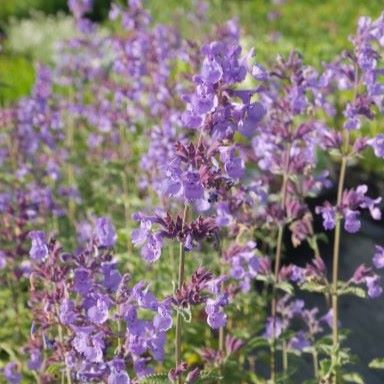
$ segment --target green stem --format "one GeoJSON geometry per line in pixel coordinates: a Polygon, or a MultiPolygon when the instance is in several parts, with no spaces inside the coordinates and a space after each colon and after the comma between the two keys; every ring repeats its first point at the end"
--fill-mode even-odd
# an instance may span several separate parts
{"type": "Polygon", "coordinates": [[[318,364],[319,366],[318,359],[318,354],[316,350],[317,349],[313,349],[312,354],[313,365],[314,375],[315,379],[317,379],[319,375],[318,370],[318,364]]]}
{"type": "MultiPolygon", "coordinates": [[[[180,365],[181,361],[181,342],[182,324],[182,320],[181,316],[180,311],[177,311],[176,318],[175,343],[175,366],[176,368],[180,365]]],[[[178,279],[177,288],[181,290],[184,280],[185,258],[185,254],[184,245],[180,241],[179,254],[178,279]]],[[[182,226],[184,227],[187,218],[188,210],[188,206],[186,202],[184,206],[183,221],[182,226]]],[[[182,384],[182,378],[180,375],[177,380],[178,384],[182,384]]]]}
{"type": "MultiPolygon", "coordinates": [[[[340,242],[341,232],[341,218],[337,216],[336,220],[334,244],[333,249],[333,263],[332,286],[332,341],[333,345],[332,356],[332,365],[336,370],[337,360],[337,351],[339,343],[338,320],[338,295],[337,290],[339,271],[340,242]]],[[[338,184],[337,199],[337,207],[339,207],[341,203],[345,180],[346,169],[347,163],[347,158],[344,154],[341,162],[340,175],[338,184]]],[[[337,384],[337,373],[335,371],[333,383],[337,384]]]]}
{"type": "MultiPolygon", "coordinates": [[[[271,345],[270,375],[270,379],[272,383],[276,383],[276,349],[275,326],[275,320],[277,312],[276,283],[278,283],[279,272],[281,263],[282,250],[284,229],[284,223],[279,224],[275,257],[274,280],[273,288],[272,307],[271,312],[273,324],[273,339],[271,345]]],[[[284,162],[284,169],[282,186],[281,191],[281,207],[284,211],[285,208],[287,195],[288,184],[288,180],[290,149],[291,148],[290,144],[286,150],[284,162]]]]}

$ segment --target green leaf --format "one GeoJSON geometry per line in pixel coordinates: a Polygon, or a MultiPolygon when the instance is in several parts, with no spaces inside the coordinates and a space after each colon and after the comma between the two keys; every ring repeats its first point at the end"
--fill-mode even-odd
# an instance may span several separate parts
{"type": "Polygon", "coordinates": [[[161,373],[159,374],[155,374],[146,376],[139,381],[140,384],[160,384],[169,383],[168,374],[166,373],[161,373]]]}
{"type": "Polygon", "coordinates": [[[301,285],[301,289],[304,290],[311,292],[313,292],[324,293],[328,291],[328,286],[314,282],[307,282],[301,285]]]}
{"type": "Polygon", "coordinates": [[[267,347],[268,345],[268,341],[266,338],[259,336],[254,338],[247,343],[247,348],[251,349],[263,347],[267,347]]]}
{"type": "Polygon", "coordinates": [[[376,369],[384,369],[384,358],[374,358],[369,364],[369,368],[376,369]]]}
{"type": "Polygon", "coordinates": [[[357,373],[347,373],[349,374],[345,374],[342,376],[344,381],[349,382],[347,383],[365,384],[365,383],[361,375],[357,373]]]}
{"type": "Polygon", "coordinates": [[[367,295],[365,290],[363,288],[355,286],[346,286],[338,289],[338,294],[340,295],[344,295],[349,294],[362,298],[366,298],[367,295]]]}
{"type": "Polygon", "coordinates": [[[276,284],[276,286],[277,289],[280,289],[285,292],[291,295],[295,292],[294,291],[293,286],[289,283],[285,281],[282,281],[276,284]]]}

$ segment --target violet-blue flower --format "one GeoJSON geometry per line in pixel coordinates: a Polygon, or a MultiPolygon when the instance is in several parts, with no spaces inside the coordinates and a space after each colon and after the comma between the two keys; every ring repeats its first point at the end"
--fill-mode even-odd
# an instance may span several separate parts
{"type": "Polygon", "coordinates": [[[32,241],[32,243],[31,248],[29,252],[31,258],[36,261],[41,261],[47,258],[48,256],[48,249],[46,241],[46,236],[44,232],[40,231],[31,231],[28,236],[32,241]]]}
{"type": "Polygon", "coordinates": [[[100,246],[108,248],[110,248],[114,247],[116,240],[116,232],[112,223],[108,218],[102,217],[101,218],[97,218],[96,223],[96,236],[98,240],[100,246]]]}
{"type": "Polygon", "coordinates": [[[378,269],[380,269],[384,268],[384,248],[383,246],[375,245],[375,253],[373,259],[372,258],[374,266],[378,269]]]}

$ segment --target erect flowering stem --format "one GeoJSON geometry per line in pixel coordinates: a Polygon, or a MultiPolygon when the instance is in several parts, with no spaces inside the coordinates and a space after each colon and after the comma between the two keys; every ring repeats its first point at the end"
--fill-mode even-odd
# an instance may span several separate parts
{"type": "MultiPolygon", "coordinates": [[[[284,229],[284,224],[280,222],[278,230],[277,241],[275,255],[274,278],[272,304],[271,312],[272,318],[273,338],[271,346],[270,374],[270,379],[272,383],[276,383],[276,349],[275,326],[275,322],[277,309],[276,284],[278,281],[279,273],[281,262],[283,239],[284,229]]],[[[285,153],[283,173],[283,179],[281,191],[281,209],[284,210],[285,209],[288,185],[288,181],[289,177],[288,172],[289,172],[290,144],[285,153]]]]}
{"type": "MultiPolygon", "coordinates": [[[[175,343],[175,369],[181,364],[181,343],[182,321],[180,311],[177,311],[176,318],[175,343]]],[[[185,258],[185,254],[184,243],[180,242],[179,254],[178,277],[177,288],[181,290],[184,280],[185,258]]],[[[183,221],[182,226],[184,227],[185,223],[187,219],[188,211],[188,204],[185,202],[183,216],[183,221]]],[[[182,384],[182,377],[179,375],[177,380],[178,384],[182,384]]]]}
{"type": "MultiPolygon", "coordinates": [[[[63,328],[60,322],[59,315],[59,309],[57,305],[56,307],[56,311],[58,318],[58,333],[59,341],[62,347],[64,345],[63,330],[63,328]]],[[[64,360],[66,376],[67,384],[72,384],[70,368],[68,366],[65,360],[66,360],[64,355],[64,360]]]]}
{"type": "MultiPolygon", "coordinates": [[[[337,350],[339,346],[338,317],[338,295],[337,291],[338,279],[340,246],[341,226],[341,219],[338,215],[336,218],[335,233],[333,251],[333,262],[332,285],[332,341],[333,345],[332,354],[332,365],[334,369],[337,364],[337,350]]],[[[344,186],[347,162],[347,157],[343,154],[341,162],[340,174],[339,178],[337,196],[337,207],[339,207],[341,203],[344,186]]],[[[333,382],[337,384],[337,372],[335,372],[333,382]]]]}

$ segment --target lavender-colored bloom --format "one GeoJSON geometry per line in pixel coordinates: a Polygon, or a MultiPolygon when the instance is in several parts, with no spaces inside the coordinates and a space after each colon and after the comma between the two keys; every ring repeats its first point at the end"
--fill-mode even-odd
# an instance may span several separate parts
{"type": "Polygon", "coordinates": [[[231,214],[230,213],[229,206],[227,202],[221,202],[217,204],[217,208],[216,223],[219,227],[223,227],[227,226],[232,222],[233,218],[231,214]]]}
{"type": "Polygon", "coordinates": [[[306,336],[304,332],[300,331],[291,338],[288,344],[290,348],[294,349],[295,350],[302,351],[306,348],[310,346],[310,343],[306,336]]]}
{"type": "Polygon", "coordinates": [[[152,263],[156,261],[160,258],[163,243],[162,241],[162,237],[158,234],[153,235],[152,233],[148,234],[148,235],[146,243],[144,245],[141,250],[141,254],[145,261],[152,263]]]}
{"type": "Polygon", "coordinates": [[[125,309],[123,314],[125,320],[127,324],[127,327],[130,333],[135,336],[141,335],[145,330],[145,323],[137,318],[137,311],[135,307],[133,306],[129,306],[129,307],[125,309]]]}
{"type": "Polygon", "coordinates": [[[140,378],[153,374],[153,369],[147,365],[149,358],[141,357],[135,360],[134,361],[134,369],[138,377],[140,378]]]}
{"type": "Polygon", "coordinates": [[[384,247],[377,245],[375,247],[375,253],[373,259],[373,263],[376,268],[380,269],[384,268],[384,247]]]}
{"type": "Polygon", "coordinates": [[[382,134],[378,134],[375,138],[368,141],[368,144],[373,148],[374,152],[377,157],[384,158],[384,135],[382,134]]]}
{"type": "Polygon", "coordinates": [[[321,214],[323,219],[323,225],[324,229],[328,230],[332,230],[335,227],[336,223],[336,213],[334,208],[330,205],[325,205],[321,207],[316,207],[316,212],[317,214],[321,214]]]}
{"type": "Polygon", "coordinates": [[[90,307],[87,312],[88,316],[89,319],[94,323],[98,324],[102,324],[106,321],[108,320],[108,303],[105,297],[98,297],[95,305],[90,307]]]}
{"type": "Polygon", "coordinates": [[[164,351],[166,339],[165,333],[159,332],[161,333],[154,333],[150,341],[150,348],[152,352],[153,356],[156,361],[163,361],[164,359],[164,355],[165,351],[164,351]]]}
{"type": "Polygon", "coordinates": [[[205,312],[207,313],[207,322],[210,327],[214,329],[217,329],[221,327],[225,326],[227,317],[221,308],[227,304],[227,299],[226,295],[220,295],[214,299],[208,298],[205,308],[205,312]]]}
{"type": "Polygon", "coordinates": [[[234,157],[230,156],[232,157],[225,163],[225,169],[229,177],[233,179],[240,179],[244,174],[244,163],[242,159],[238,157],[234,157]]]}
{"type": "Polygon", "coordinates": [[[200,180],[200,175],[196,172],[188,172],[184,175],[183,180],[184,198],[189,201],[195,200],[202,199],[204,194],[204,190],[200,180]]]}
{"type": "Polygon", "coordinates": [[[0,250],[0,270],[5,268],[7,264],[6,256],[5,252],[4,252],[0,250]]]}
{"type": "Polygon", "coordinates": [[[155,328],[161,332],[165,332],[172,328],[173,321],[171,313],[171,312],[167,307],[166,305],[159,305],[158,309],[158,313],[156,315],[153,320],[153,324],[155,328]]]}
{"type": "Polygon", "coordinates": [[[239,130],[243,135],[247,137],[251,137],[255,132],[257,128],[258,124],[259,124],[266,114],[266,109],[262,103],[258,102],[254,102],[245,108],[245,117],[239,126],[239,130]]]}
{"type": "Polygon", "coordinates": [[[202,65],[201,76],[206,83],[209,84],[214,84],[221,80],[222,76],[223,76],[223,72],[222,68],[219,63],[217,63],[215,59],[207,57],[204,60],[202,65]]]}
{"type": "Polygon", "coordinates": [[[347,232],[351,233],[355,233],[359,231],[361,227],[361,223],[359,219],[360,213],[357,211],[353,211],[348,209],[345,214],[345,220],[344,227],[347,232]]]}
{"type": "Polygon", "coordinates": [[[109,375],[107,381],[108,384],[130,384],[131,381],[130,380],[128,373],[124,371],[118,371],[113,369],[111,373],[109,375]]]}
{"type": "Polygon", "coordinates": [[[132,232],[131,239],[133,243],[136,247],[141,247],[146,241],[151,229],[152,225],[151,221],[147,220],[142,220],[140,223],[140,228],[136,229],[135,228],[132,232]]]}
{"type": "Polygon", "coordinates": [[[40,350],[38,349],[34,349],[30,351],[30,358],[28,362],[28,368],[32,370],[39,370],[42,364],[43,360],[43,358],[40,350]]]}
{"type": "Polygon", "coordinates": [[[109,219],[104,217],[96,219],[96,236],[98,240],[100,246],[104,247],[111,248],[115,245],[116,239],[116,232],[113,225],[109,219]]]}
{"type": "Polygon", "coordinates": [[[205,114],[211,111],[217,104],[217,98],[215,94],[211,91],[206,88],[207,87],[199,86],[201,87],[197,87],[195,94],[192,96],[192,100],[191,100],[193,108],[194,111],[201,115],[205,114]]]}
{"type": "Polygon", "coordinates": [[[375,275],[372,276],[370,276],[366,277],[366,283],[368,290],[368,296],[372,298],[376,298],[382,295],[383,289],[380,284],[381,280],[379,276],[375,275]]]}
{"type": "Polygon", "coordinates": [[[320,320],[321,321],[325,323],[331,328],[332,328],[333,324],[333,312],[331,308],[320,320]]]}
{"type": "Polygon", "coordinates": [[[111,262],[113,263],[103,263],[102,268],[103,276],[104,278],[103,283],[106,288],[114,292],[117,290],[122,279],[122,277],[116,266],[116,263],[111,262]]]}
{"type": "Polygon", "coordinates": [[[84,268],[76,268],[74,272],[74,291],[79,293],[82,295],[86,295],[91,288],[92,287],[91,272],[88,270],[84,268]]]}
{"type": "Polygon", "coordinates": [[[194,111],[192,110],[187,110],[183,113],[182,118],[182,120],[186,127],[192,129],[197,129],[201,127],[203,123],[203,117],[194,111]]]}
{"type": "Polygon", "coordinates": [[[61,304],[59,314],[60,322],[65,325],[69,325],[74,323],[76,319],[77,316],[75,310],[75,304],[72,300],[68,299],[64,299],[61,304]]]}
{"type": "Polygon", "coordinates": [[[99,335],[89,335],[89,329],[82,329],[78,330],[72,342],[73,347],[75,348],[77,352],[83,354],[87,361],[97,363],[103,362],[103,350],[104,344],[102,340],[99,335]]]}
{"type": "Polygon", "coordinates": [[[208,314],[207,318],[207,322],[210,327],[214,329],[218,329],[221,327],[225,326],[227,317],[226,316],[224,312],[218,311],[220,312],[212,312],[208,314]]]}
{"type": "Polygon", "coordinates": [[[41,261],[48,257],[48,248],[46,242],[46,237],[44,232],[40,231],[31,231],[28,236],[31,238],[32,242],[31,248],[29,252],[31,258],[36,261],[41,261]]]}
{"type": "Polygon", "coordinates": [[[70,10],[77,19],[79,19],[84,16],[85,13],[89,12],[92,8],[93,0],[68,0],[68,6],[70,10]]]}
{"type": "Polygon", "coordinates": [[[18,371],[18,368],[16,363],[14,362],[9,362],[4,368],[3,373],[4,371],[4,376],[9,384],[19,384],[21,381],[22,376],[21,375],[18,371]]]}
{"type": "MultiPolygon", "coordinates": [[[[139,282],[133,287],[132,291],[132,295],[137,301],[137,302],[141,307],[156,311],[158,310],[158,303],[156,298],[150,290],[149,292],[149,286],[147,285],[143,282],[139,282]]],[[[160,311],[164,313],[162,310],[160,311]]]]}
{"type": "Polygon", "coordinates": [[[269,317],[267,321],[266,329],[264,335],[264,337],[268,339],[269,340],[273,340],[274,338],[278,338],[282,333],[284,328],[283,323],[280,318],[274,317],[276,318],[270,317],[269,317]]]}
{"type": "Polygon", "coordinates": [[[251,73],[254,78],[259,81],[265,81],[269,79],[268,73],[265,68],[261,65],[259,64],[255,64],[252,68],[251,73]]]}

